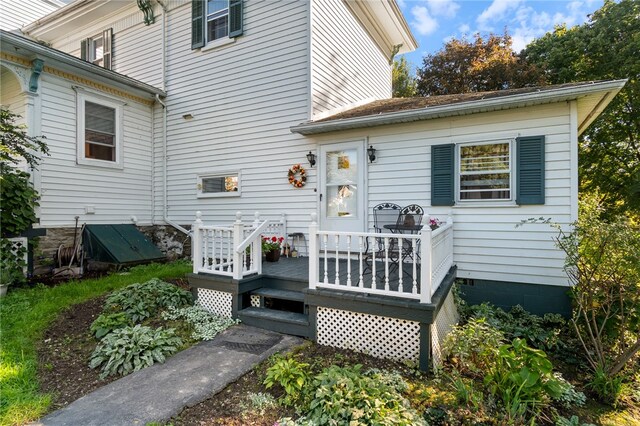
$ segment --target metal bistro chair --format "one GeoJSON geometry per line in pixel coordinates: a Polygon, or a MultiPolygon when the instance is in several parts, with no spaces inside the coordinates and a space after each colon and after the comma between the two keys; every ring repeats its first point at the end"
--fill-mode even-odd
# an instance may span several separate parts
{"type": "MultiPolygon", "coordinates": [[[[422,207],[416,204],[411,204],[402,208],[398,217],[394,232],[408,234],[418,234],[422,228],[421,223],[424,215],[424,211],[422,207]]],[[[413,250],[411,244],[405,240],[402,249],[401,263],[405,258],[409,257],[413,258],[413,250]]],[[[416,255],[419,260],[419,245],[420,241],[418,241],[418,245],[416,248],[416,255]]]]}
{"type": "MultiPolygon", "coordinates": [[[[389,231],[384,226],[394,225],[397,223],[401,208],[399,205],[392,203],[381,203],[373,207],[374,229],[376,233],[384,233],[389,231]]],[[[385,252],[384,238],[376,238],[371,241],[367,237],[366,246],[366,250],[365,265],[363,273],[372,268],[372,262],[375,254],[375,259],[383,259],[385,252]]],[[[390,244],[389,252],[394,253],[394,244],[393,239],[390,244]]]]}

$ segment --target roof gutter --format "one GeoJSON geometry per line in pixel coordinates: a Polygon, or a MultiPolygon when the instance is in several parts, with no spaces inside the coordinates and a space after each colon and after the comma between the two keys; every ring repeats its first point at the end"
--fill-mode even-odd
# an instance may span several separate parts
{"type": "Polygon", "coordinates": [[[500,110],[521,106],[564,101],[598,92],[612,92],[611,98],[620,91],[627,81],[627,79],[604,82],[591,83],[576,87],[555,89],[544,91],[506,96],[488,99],[470,101],[447,105],[427,107],[405,111],[391,112],[359,117],[331,120],[319,122],[306,122],[290,128],[290,132],[305,135],[317,134],[344,130],[425,120],[460,115],[465,115],[478,112],[500,110]]]}
{"type": "Polygon", "coordinates": [[[129,77],[82,60],[76,57],[52,48],[40,44],[24,37],[0,29],[0,34],[2,38],[3,50],[9,45],[16,47],[36,56],[40,58],[50,60],[45,62],[48,66],[50,61],[57,62],[68,67],[68,71],[76,73],[80,71],[87,77],[93,80],[112,86],[114,82],[126,86],[127,89],[134,88],[151,95],[150,98],[154,98],[155,95],[166,96],[165,92],[155,87],[129,77]]]}
{"type": "Polygon", "coordinates": [[[35,29],[44,25],[50,22],[57,20],[59,16],[65,15],[71,12],[81,8],[88,4],[92,2],[89,0],[77,0],[56,10],[51,13],[46,15],[23,27],[20,31],[24,34],[28,34],[35,29]]]}

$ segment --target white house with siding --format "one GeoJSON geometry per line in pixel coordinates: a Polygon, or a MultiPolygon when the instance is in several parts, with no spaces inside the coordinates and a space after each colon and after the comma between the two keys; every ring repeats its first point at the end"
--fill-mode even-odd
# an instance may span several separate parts
{"type": "MultiPolygon", "coordinates": [[[[226,237],[232,245],[233,228],[205,228],[213,224],[231,224],[240,210],[252,221],[254,212],[261,212],[248,232],[285,213],[287,233],[304,233],[309,243],[311,299],[304,299],[315,325],[328,315],[320,287],[333,288],[316,273],[329,270],[323,238],[336,238],[334,262],[358,260],[358,238],[373,239],[373,207],[381,203],[419,204],[426,214],[447,222],[445,235],[452,241],[445,269],[427,298],[417,274],[423,277],[439,266],[424,242],[444,237],[445,231],[424,232],[398,244],[416,244],[423,257],[412,255],[414,294],[406,297],[432,304],[429,319],[413,321],[421,359],[427,324],[433,324],[446,295],[435,292],[446,273],[464,280],[463,290],[472,301],[491,300],[503,306],[519,303],[536,312],[567,310],[563,255],[553,245],[554,231],[541,224],[515,228],[522,219],[544,216],[566,226],[577,218],[577,139],[622,87],[625,81],[594,82],[466,95],[412,99],[391,99],[391,64],[395,55],[418,47],[395,1],[327,0],[298,1],[220,0],[173,0],[132,2],[77,0],[22,28],[23,37],[2,32],[2,104],[24,115],[31,134],[46,136],[52,154],[33,175],[41,197],[38,226],[50,233],[73,226],[77,215],[81,224],[134,223],[140,227],[167,226],[186,232],[200,211],[196,227],[206,231],[193,235],[197,275],[219,272],[241,283],[231,291],[227,284],[202,284],[213,292],[206,297],[233,303],[223,309],[234,315],[249,302],[258,308],[265,295],[242,299],[243,272],[262,272],[251,257],[240,268],[239,231],[229,253],[207,252],[226,237]],[[290,184],[287,171],[298,163],[306,169],[306,184],[298,189],[290,184]],[[315,154],[318,163],[309,166],[307,153],[315,154]]],[[[320,326],[307,334],[322,340],[320,326]]],[[[376,308],[361,307],[361,312],[374,316],[376,308]]]]}

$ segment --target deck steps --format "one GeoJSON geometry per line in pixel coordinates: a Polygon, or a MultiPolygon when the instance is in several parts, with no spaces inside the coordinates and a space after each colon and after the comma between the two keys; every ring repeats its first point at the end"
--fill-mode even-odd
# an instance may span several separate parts
{"type": "Polygon", "coordinates": [[[305,337],[309,337],[310,333],[309,328],[309,322],[308,315],[304,314],[271,309],[259,307],[249,307],[238,311],[238,317],[245,324],[256,327],[275,331],[283,333],[305,337]]]}
{"type": "Polygon", "coordinates": [[[261,297],[268,298],[285,300],[289,300],[299,302],[304,302],[305,295],[302,292],[290,290],[284,290],[272,288],[267,288],[263,287],[258,289],[251,292],[252,295],[257,295],[261,297]]]}

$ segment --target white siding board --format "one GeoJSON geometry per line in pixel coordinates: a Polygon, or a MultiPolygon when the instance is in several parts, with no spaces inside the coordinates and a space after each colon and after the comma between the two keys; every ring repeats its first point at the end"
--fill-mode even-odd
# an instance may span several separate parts
{"type": "Polygon", "coordinates": [[[80,216],[80,223],[131,223],[130,218],[133,214],[142,224],[151,222],[151,118],[150,107],[127,99],[124,109],[123,169],[110,169],[76,164],[76,95],[72,86],[76,84],[45,73],[41,77],[41,93],[43,104],[41,129],[51,153],[51,157],[46,157],[40,167],[42,178],[40,218],[40,225],[45,227],[73,225],[75,215],[80,216]],[[83,207],[87,205],[95,206],[96,214],[86,215],[83,207]]]}
{"type": "Polygon", "coordinates": [[[317,115],[370,99],[382,99],[391,97],[391,68],[384,56],[343,2],[334,0],[318,0],[312,2],[311,54],[312,72],[312,114],[317,115]]]}

